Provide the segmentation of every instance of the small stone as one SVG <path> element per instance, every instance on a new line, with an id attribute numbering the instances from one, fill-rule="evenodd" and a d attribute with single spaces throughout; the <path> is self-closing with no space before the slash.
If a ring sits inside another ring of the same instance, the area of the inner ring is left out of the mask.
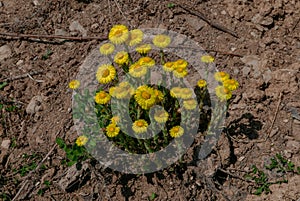
<path id="1" fill-rule="evenodd" d="M 288 123 L 289 121 L 289 119 L 284 119 L 283 121 L 284 123 Z"/>
<path id="2" fill-rule="evenodd" d="M 221 13 L 222 15 L 226 15 L 227 14 L 225 10 L 222 10 Z"/>
<path id="3" fill-rule="evenodd" d="M 15 64 L 18 66 L 23 64 L 24 62 L 24 60 L 20 60 Z"/>
<path id="4" fill-rule="evenodd" d="M 73 21 L 70 25 L 69 27 L 70 31 L 79 31 L 84 37 L 87 36 L 87 32 L 85 28 L 84 30 L 84 27 L 77 21 Z"/>
<path id="5" fill-rule="evenodd" d="M 7 45 L 4 45 L 0 47 L 0 61 L 4 61 L 2 60 L 9 58 L 11 56 L 12 52 L 11 48 Z"/>
<path id="6" fill-rule="evenodd" d="M 258 13 L 252 17 L 251 22 L 253 22 L 255 24 L 260 24 L 260 21 L 263 20 L 263 16 L 262 16 Z"/>
<path id="7" fill-rule="evenodd" d="M 1 144 L 1 148 L 5 149 L 9 149 L 11 142 L 11 140 L 7 139 L 8 140 L 3 140 Z"/>
<path id="8" fill-rule="evenodd" d="M 69 34 L 63 29 L 55 29 L 55 35 L 60 36 L 65 36 Z"/>
<path id="9" fill-rule="evenodd" d="M 4 6 L 3 2 L 0 1 L 0 7 L 3 7 Z"/>
<path id="10" fill-rule="evenodd" d="M 264 19 L 260 21 L 260 24 L 264 26 L 269 26 L 273 24 L 273 22 L 274 22 L 272 17 L 265 17 Z"/>
<path id="11" fill-rule="evenodd" d="M 238 160 L 240 162 L 244 160 L 245 158 L 245 156 L 241 156 Z"/>
<path id="12" fill-rule="evenodd" d="M 263 74 L 263 79 L 265 83 L 268 83 L 272 78 L 272 71 L 269 69 L 267 69 Z"/>
<path id="13" fill-rule="evenodd" d="M 99 28 L 99 24 L 97 23 L 95 23 L 91 25 L 91 29 L 95 30 Z"/>
<path id="14" fill-rule="evenodd" d="M 34 114 L 40 110 L 41 110 L 42 106 L 42 97 L 39 95 L 35 96 L 34 96 L 30 101 L 26 108 L 26 112 L 29 114 Z"/>
<path id="15" fill-rule="evenodd" d="M 33 0 L 33 4 L 36 6 L 39 6 L 40 4 L 41 3 L 37 0 Z"/>
<path id="16" fill-rule="evenodd" d="M 242 72 L 244 77 L 248 76 L 248 75 L 250 72 L 251 68 L 247 66 L 245 66 L 244 68 L 243 66 Z"/>
<path id="17" fill-rule="evenodd" d="M 300 142 L 293 140 L 289 140 L 288 142 L 287 140 L 286 146 L 286 150 L 291 153 L 295 153 L 295 154 L 299 152 L 300 148 Z"/>
<path id="18" fill-rule="evenodd" d="M 186 17 L 186 20 L 189 26 L 195 30 L 198 31 L 202 29 L 205 25 L 205 24 L 202 20 L 198 20 L 200 19 L 193 17 L 188 17 L 190 16 Z"/>
<path id="19" fill-rule="evenodd" d="M 270 132 L 270 136 L 269 137 L 271 138 L 277 134 L 279 130 L 279 128 L 277 127 L 271 130 L 273 131 Z"/>

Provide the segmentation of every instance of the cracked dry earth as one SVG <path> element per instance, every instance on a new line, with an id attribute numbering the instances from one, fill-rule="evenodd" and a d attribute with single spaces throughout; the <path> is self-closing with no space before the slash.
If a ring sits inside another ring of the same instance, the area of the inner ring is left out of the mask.
<path id="1" fill-rule="evenodd" d="M 0 84 L 6 80 L 8 84 L 0 90 L 1 117 L 0 132 L 0 199 L 5 200 L 168 200 L 262 200 L 297 201 L 300 197 L 300 174 L 288 172 L 283 175 L 265 170 L 265 164 L 278 153 L 299 167 L 300 163 L 300 92 L 299 88 L 300 70 L 300 1 L 294 0 L 225 0 L 181 1 L 115 0 L 93 0 L 87 1 L 73 0 L 57 1 L 34 0 L 1 0 L 0 5 Z M 72 117 L 72 93 L 68 88 L 68 82 L 76 77 L 79 68 L 91 51 L 99 46 L 101 40 L 67 41 L 61 39 L 8 37 L 1 33 L 9 33 L 43 35 L 56 35 L 77 37 L 88 36 L 106 37 L 109 30 L 114 24 L 124 24 L 131 28 L 158 28 L 171 30 L 187 36 L 195 41 L 216 58 L 217 69 L 226 71 L 239 81 L 240 85 L 229 107 L 224 131 L 210 155 L 204 160 L 191 159 L 194 150 L 190 149 L 184 157 L 185 164 L 181 165 L 177 163 L 168 168 L 155 173 L 143 175 L 130 175 L 117 172 L 90 161 L 85 162 L 80 170 L 60 164 L 65 157 L 65 153 L 54 144 L 57 136 L 72 144 L 77 136 Z M 249 172 L 253 164 L 265 171 L 272 182 L 284 177 L 288 183 L 270 185 L 271 194 L 253 195 L 254 183 L 243 179 L 245 172 Z M 238 37 L 215 28 L 194 13 L 201 13 L 211 22 L 219 24 L 236 33 Z M 26 166 L 32 167 L 31 171 L 20 174 L 20 169 Z M 47 188 L 43 181 L 51 181 Z M 171 2 L 175 6 L 167 6 Z"/>

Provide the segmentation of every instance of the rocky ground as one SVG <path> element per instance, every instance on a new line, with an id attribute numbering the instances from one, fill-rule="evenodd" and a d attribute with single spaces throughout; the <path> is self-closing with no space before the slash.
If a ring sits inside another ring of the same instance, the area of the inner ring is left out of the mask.
<path id="1" fill-rule="evenodd" d="M 1 118 L 0 131 L 0 199 L 5 200 L 240 200 L 274 200 L 297 201 L 300 197 L 300 174 L 296 171 L 285 171 L 267 170 L 265 165 L 270 163 L 277 153 L 296 167 L 300 167 L 300 92 L 299 88 L 300 68 L 300 1 L 292 0 L 270 0 L 266 1 L 250 0 L 181 1 L 115 0 L 68 0 L 64 1 L 22 0 L 1 0 L 0 5 L 0 111 Z M 170 168 L 152 174 L 140 175 L 123 174 L 101 166 L 87 160 L 80 171 L 62 164 L 65 154 L 56 144 L 55 139 L 59 137 L 73 144 L 77 136 L 72 117 L 72 91 L 68 89 L 68 82 L 75 78 L 81 65 L 92 50 L 98 47 L 101 40 L 68 40 L 38 37 L 10 37 L 3 33 L 42 35 L 56 35 L 78 37 L 98 37 L 104 39 L 111 27 L 116 24 L 124 24 L 131 28 L 158 28 L 171 30 L 189 37 L 201 45 L 205 50 L 216 58 L 217 69 L 226 71 L 239 81 L 240 86 L 231 102 L 226 120 L 226 126 L 217 145 L 206 160 L 181 165 L 175 164 Z M 258 188 L 255 179 L 246 180 L 245 175 L 253 170 L 253 165 L 265 172 L 269 182 L 275 182 L 270 187 L 271 192 L 267 194 L 263 192 L 260 196 L 252 194 Z M 216 23 L 225 27 L 234 33 L 225 32 L 212 25 Z M 203 20 L 202 15 L 213 24 Z M 275 183 L 285 179 L 289 182 Z M 1 87 L 4 82 L 8 84 Z"/>

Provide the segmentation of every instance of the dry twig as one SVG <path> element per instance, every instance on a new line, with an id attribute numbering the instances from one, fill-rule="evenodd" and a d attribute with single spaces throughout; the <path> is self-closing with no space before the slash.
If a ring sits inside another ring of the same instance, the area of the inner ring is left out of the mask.
<path id="1" fill-rule="evenodd" d="M 43 70 L 37 70 L 39 71 L 34 71 L 20 75 L 9 78 L 7 78 L 1 81 L 0 82 L 7 82 L 19 79 L 24 79 L 22 78 L 30 77 L 28 78 L 35 80 L 31 77 L 34 75 L 37 75 L 43 72 Z"/>
<path id="2" fill-rule="evenodd" d="M 239 38 L 238 34 L 231 30 L 223 26 L 213 22 L 206 17 L 205 16 L 204 14 L 200 12 L 193 9 L 193 7 L 187 5 L 182 2 L 178 2 L 177 5 L 178 6 L 190 14 L 191 14 L 198 17 L 207 23 L 212 27 L 229 34 L 237 38 Z M 182 6 L 183 5 L 185 6 Z"/>

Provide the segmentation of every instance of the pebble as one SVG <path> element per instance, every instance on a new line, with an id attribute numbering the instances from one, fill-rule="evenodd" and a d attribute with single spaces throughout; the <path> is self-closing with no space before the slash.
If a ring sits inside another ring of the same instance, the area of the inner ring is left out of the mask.
<path id="1" fill-rule="evenodd" d="M 244 66 L 242 70 L 242 72 L 244 77 L 248 76 L 248 75 L 250 72 L 251 68 L 247 66 Z"/>
<path id="2" fill-rule="evenodd" d="M 283 121 L 284 123 L 288 123 L 290 121 L 288 119 L 284 119 Z"/>
<path id="3" fill-rule="evenodd" d="M 55 29 L 55 35 L 60 36 L 64 36 L 68 35 L 67 31 L 66 31 L 63 29 Z"/>
<path id="4" fill-rule="evenodd" d="M 41 110 L 42 104 L 42 97 L 39 95 L 35 96 L 30 100 L 30 101 L 26 108 L 26 112 L 29 114 L 34 114 L 40 110 Z"/>
<path id="5" fill-rule="evenodd" d="M 33 4 L 36 6 L 39 6 L 40 4 L 41 3 L 37 0 L 33 0 Z"/>
<path id="6" fill-rule="evenodd" d="M 8 140 L 3 140 L 1 144 L 1 148 L 5 149 L 9 149 L 11 142 L 11 140 L 7 139 Z"/>
<path id="7" fill-rule="evenodd" d="M 201 30 L 205 25 L 204 21 L 197 19 L 199 18 L 189 17 L 190 16 L 186 17 L 186 20 L 190 27 L 197 31 Z"/>
<path id="8" fill-rule="evenodd" d="M 24 62 L 24 60 L 20 60 L 15 64 L 18 66 L 23 64 Z"/>
<path id="9" fill-rule="evenodd" d="M 269 26 L 273 24 L 273 22 L 274 22 L 272 17 L 265 17 L 264 19 L 260 21 L 260 24 L 264 26 Z"/>
<path id="10" fill-rule="evenodd" d="M 4 45 L 0 47 L 0 61 L 4 61 L 2 60 L 9 58 L 11 56 L 12 52 L 11 48 L 7 45 Z"/>
<path id="11" fill-rule="evenodd" d="M 86 37 L 87 36 L 87 32 L 85 28 L 84 30 L 84 27 L 77 21 L 73 21 L 70 25 L 69 27 L 70 31 L 79 31 L 82 35 L 82 36 Z"/>
<path id="12" fill-rule="evenodd" d="M 265 83 L 268 83 L 272 78 L 272 71 L 269 69 L 267 69 L 263 74 L 263 79 Z"/>

